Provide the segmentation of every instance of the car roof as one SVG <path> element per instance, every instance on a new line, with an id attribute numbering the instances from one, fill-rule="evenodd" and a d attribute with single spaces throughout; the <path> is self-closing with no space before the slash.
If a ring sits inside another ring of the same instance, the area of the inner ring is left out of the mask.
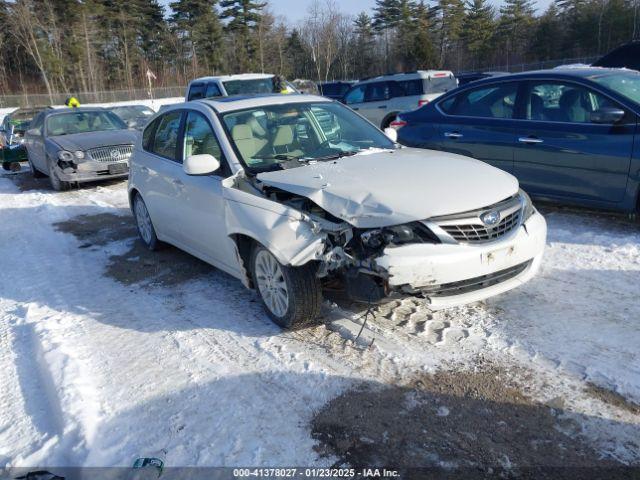
<path id="1" fill-rule="evenodd" d="M 275 77 L 273 74 L 259 73 L 246 73 L 244 74 L 223 75 L 219 76 L 210 76 L 200 77 L 192 80 L 190 83 L 198 82 L 203 81 L 219 81 L 223 82 L 225 81 L 240 80 L 247 80 L 266 79 Z"/>
<path id="2" fill-rule="evenodd" d="M 475 87 L 500 81 L 525 79 L 536 78 L 548 78 L 552 77 L 556 79 L 575 79 L 577 78 L 589 80 L 597 76 L 610 75 L 614 75 L 618 73 L 625 73 L 640 74 L 640 73 L 630 69 L 619 69 L 595 67 L 574 67 L 566 68 L 531 71 L 491 77 L 479 80 L 464 86 L 465 89 L 469 87 Z"/>
<path id="3" fill-rule="evenodd" d="M 107 109 L 100 107 L 78 107 L 74 108 L 66 107 L 56 107 L 58 108 L 53 108 L 45 110 L 45 116 L 50 116 L 55 114 L 68 113 L 94 112 L 99 111 L 107 111 Z"/>
<path id="4" fill-rule="evenodd" d="M 203 103 L 213 108 L 216 112 L 221 113 L 232 111 L 241 110 L 249 108 L 273 105 L 283 105 L 295 103 L 321 102 L 330 103 L 336 103 L 328 98 L 315 95 L 305 94 L 263 94 L 261 95 L 253 95 L 224 97 L 196 100 L 187 103 Z M 179 106 L 185 104 L 175 104 Z"/>
<path id="5" fill-rule="evenodd" d="M 398 81 L 407 80 L 422 79 L 431 77 L 435 75 L 454 76 L 452 71 L 446 70 L 418 70 L 416 71 L 395 73 L 391 73 L 382 75 L 364 78 L 356 82 L 359 84 L 364 84 L 378 81 L 389 80 L 400 80 Z"/>

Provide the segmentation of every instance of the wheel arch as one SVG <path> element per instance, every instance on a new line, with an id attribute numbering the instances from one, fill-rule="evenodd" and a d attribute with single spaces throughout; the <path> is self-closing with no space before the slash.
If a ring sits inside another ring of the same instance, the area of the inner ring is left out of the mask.
<path id="1" fill-rule="evenodd" d="M 388 127 L 393 120 L 393 119 L 397 117 L 401 112 L 397 111 L 395 112 L 389 113 L 383 120 L 381 123 L 381 129 L 383 130 Z"/>

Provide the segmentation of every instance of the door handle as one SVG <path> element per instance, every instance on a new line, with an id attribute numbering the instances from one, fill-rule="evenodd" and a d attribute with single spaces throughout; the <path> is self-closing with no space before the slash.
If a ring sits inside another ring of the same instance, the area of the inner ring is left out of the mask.
<path id="1" fill-rule="evenodd" d="M 445 132 L 444 135 L 446 138 L 457 139 L 464 137 L 462 136 L 464 135 L 458 132 Z"/>
<path id="2" fill-rule="evenodd" d="M 385 109 L 388 107 L 385 105 L 381 105 L 383 106 L 378 106 L 379 109 Z"/>
<path id="3" fill-rule="evenodd" d="M 530 144 L 540 144 L 545 142 L 543 140 L 536 137 L 521 137 L 517 140 L 521 143 Z"/>

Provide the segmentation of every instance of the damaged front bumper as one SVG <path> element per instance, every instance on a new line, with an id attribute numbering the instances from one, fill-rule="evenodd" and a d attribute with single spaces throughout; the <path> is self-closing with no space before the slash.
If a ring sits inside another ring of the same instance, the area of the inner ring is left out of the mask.
<path id="1" fill-rule="evenodd" d="M 96 181 L 110 179 L 126 178 L 129 173 L 129 165 L 128 161 L 120 161 L 111 163 L 92 161 L 91 160 L 76 164 L 69 162 L 58 161 L 55 166 L 58 177 L 61 181 L 78 183 Z"/>
<path id="2" fill-rule="evenodd" d="M 386 282 L 388 290 L 423 296 L 429 300 L 431 309 L 441 309 L 471 303 L 508 291 L 521 285 L 534 276 L 540 265 L 546 241 L 546 223 L 541 214 L 535 213 L 521 226 L 511 234 L 498 241 L 479 245 L 467 244 L 414 244 L 402 246 L 387 247 L 376 261 L 377 266 L 387 277 Z"/>

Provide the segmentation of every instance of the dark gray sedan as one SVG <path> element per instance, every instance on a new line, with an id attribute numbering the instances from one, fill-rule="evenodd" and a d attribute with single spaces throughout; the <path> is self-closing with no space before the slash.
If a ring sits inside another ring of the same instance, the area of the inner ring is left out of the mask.
<path id="1" fill-rule="evenodd" d="M 129 169 L 129 160 L 136 138 L 136 133 L 128 129 L 126 124 L 115 114 L 107 110 L 99 108 L 63 108 L 43 111 L 34 118 L 25 136 L 25 144 L 32 173 L 36 177 L 45 175 L 49 177 L 52 188 L 58 191 L 68 189 L 72 184 L 107 179 L 127 177 Z"/>

